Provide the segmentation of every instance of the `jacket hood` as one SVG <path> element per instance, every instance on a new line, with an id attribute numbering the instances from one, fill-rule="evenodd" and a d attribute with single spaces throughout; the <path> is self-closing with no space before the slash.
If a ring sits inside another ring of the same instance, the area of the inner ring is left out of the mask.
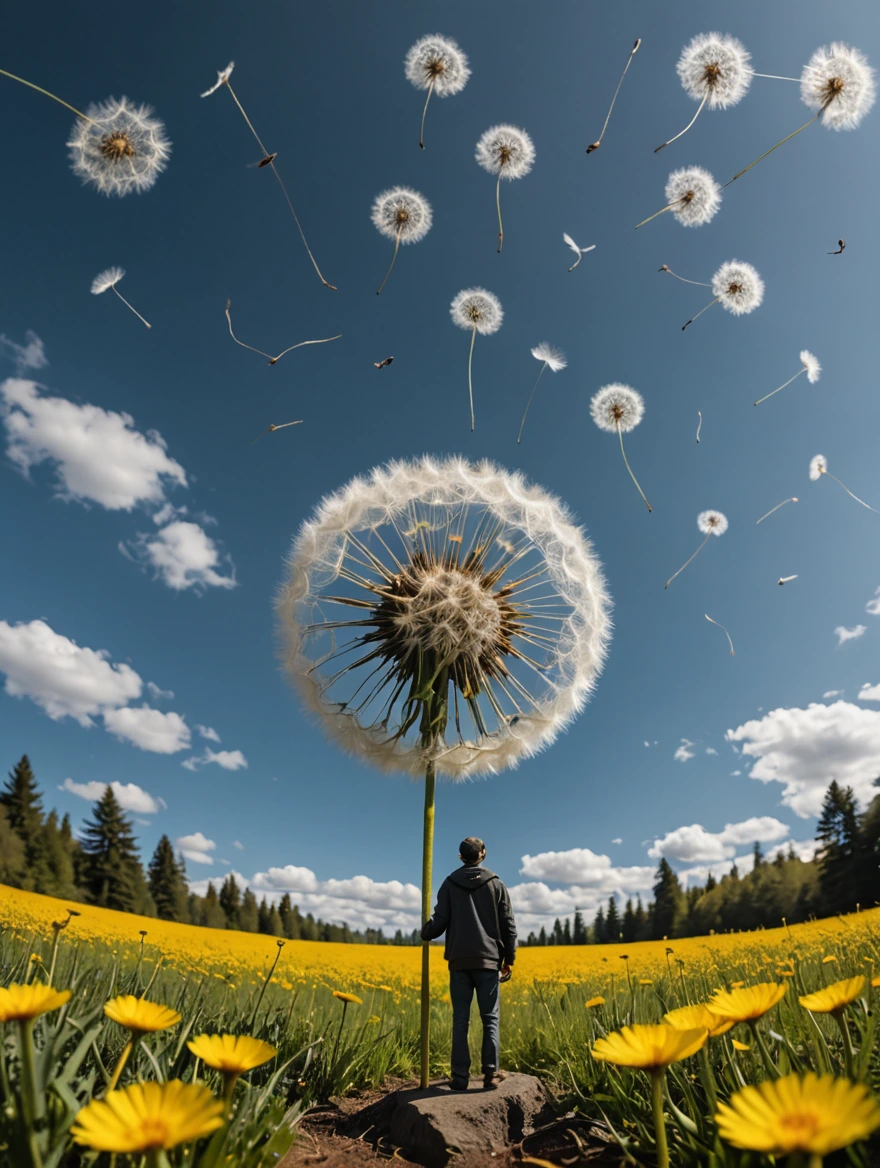
<path id="1" fill-rule="evenodd" d="M 464 889 L 471 891 L 497 878 L 496 874 L 487 868 L 471 865 L 465 865 L 451 873 L 448 878 L 451 882 Z"/>

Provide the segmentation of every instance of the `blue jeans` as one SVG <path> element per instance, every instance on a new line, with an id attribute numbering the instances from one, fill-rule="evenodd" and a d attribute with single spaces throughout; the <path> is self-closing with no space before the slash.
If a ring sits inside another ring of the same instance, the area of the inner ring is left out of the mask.
<path id="1" fill-rule="evenodd" d="M 499 1063 L 499 1023 L 500 1015 L 499 974 L 497 970 L 476 969 L 472 970 L 450 970 L 450 994 L 453 1011 L 451 1069 L 453 1079 L 468 1079 L 470 1069 L 470 1060 L 468 1033 L 472 999 L 475 991 L 483 1027 L 482 1044 L 482 1071 L 483 1075 L 497 1071 Z"/>

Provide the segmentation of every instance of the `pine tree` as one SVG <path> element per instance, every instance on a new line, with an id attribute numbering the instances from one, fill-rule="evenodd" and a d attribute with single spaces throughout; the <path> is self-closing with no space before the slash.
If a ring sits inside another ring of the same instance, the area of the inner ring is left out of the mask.
<path id="1" fill-rule="evenodd" d="M 157 916 L 161 919 L 175 921 L 183 921 L 188 916 L 187 907 L 187 891 L 184 862 L 176 857 L 169 836 L 162 834 L 148 866 L 148 887 L 156 907 Z"/>
<path id="2" fill-rule="evenodd" d="M 765 861 L 764 853 L 761 848 L 760 842 L 756 840 L 753 847 L 753 870 L 758 869 Z"/>
<path id="3" fill-rule="evenodd" d="M 717 882 L 712 872 L 710 871 L 707 876 L 705 886 L 705 891 L 709 892 L 717 886 Z"/>
<path id="4" fill-rule="evenodd" d="M 587 943 L 587 932 L 580 908 L 575 910 L 572 932 L 572 942 L 576 945 L 583 945 Z"/>
<path id="5" fill-rule="evenodd" d="M 223 882 L 219 895 L 219 903 L 225 914 L 227 928 L 234 929 L 242 928 L 239 921 L 241 905 L 241 891 L 234 877 L 231 872 Z"/>
<path id="6" fill-rule="evenodd" d="M 226 927 L 226 917 L 220 904 L 217 892 L 213 883 L 209 881 L 206 892 L 201 904 L 200 921 L 203 926 L 211 928 L 222 929 Z"/>
<path id="7" fill-rule="evenodd" d="M 619 943 L 621 935 L 621 924 L 615 898 L 613 896 L 609 898 L 605 921 L 606 942 L 615 944 Z"/>
<path id="8" fill-rule="evenodd" d="M 73 854 L 67 831 L 58 821 L 57 812 L 53 809 L 48 815 L 42 829 L 40 847 L 41 856 L 46 869 L 45 886 L 37 890 L 57 897 L 77 900 L 81 898 L 76 887 Z M 69 830 L 69 819 L 66 826 Z"/>
<path id="9" fill-rule="evenodd" d="M 565 945 L 572 945 L 572 936 L 570 919 L 566 917 L 562 932 L 562 943 Z"/>
<path id="10" fill-rule="evenodd" d="M 93 819 L 84 825 L 82 848 L 85 854 L 85 872 L 86 890 L 91 903 L 120 911 L 135 911 L 142 905 L 144 894 L 144 880 L 131 824 L 124 814 L 109 783 L 102 797 L 94 806 Z"/>
<path id="11" fill-rule="evenodd" d="M 626 902 L 622 920 L 621 933 L 621 939 L 623 943 L 629 944 L 637 940 L 636 918 L 631 897 Z"/>
<path id="12" fill-rule="evenodd" d="M 873 907 L 880 897 L 880 792 L 871 802 L 860 820 L 859 827 L 859 844 L 858 901 L 864 907 Z M 880 787 L 880 777 L 874 781 L 874 787 Z"/>
<path id="13" fill-rule="evenodd" d="M 0 803 L 6 810 L 9 825 L 24 845 L 25 857 L 25 868 L 21 886 L 29 890 L 44 892 L 50 883 L 50 876 L 43 851 L 44 835 L 44 814 L 41 796 L 27 755 L 23 755 L 10 773 L 0 795 Z"/>
<path id="14" fill-rule="evenodd" d="M 21 839 L 10 825 L 6 808 L 0 804 L 0 883 L 19 888 L 23 887 L 26 874 L 25 847 Z"/>
<path id="15" fill-rule="evenodd" d="M 641 896 L 637 896 L 637 903 L 635 911 L 635 940 L 638 941 L 649 939 L 650 935 L 650 920 L 653 910 L 653 906 L 649 906 L 647 913 L 641 901 Z"/>
<path id="16" fill-rule="evenodd" d="M 607 939 L 605 916 L 603 908 L 601 904 L 594 919 L 593 928 L 593 939 L 595 944 L 602 944 L 606 943 Z"/>
<path id="17" fill-rule="evenodd" d="M 270 910 L 265 895 L 260 902 L 258 908 L 257 931 L 262 934 L 269 934 L 270 916 Z"/>
<path id="18" fill-rule="evenodd" d="M 547 935 L 545 927 L 542 924 L 538 937 L 538 944 L 541 946 L 546 946 L 548 943 Z"/>
<path id="19" fill-rule="evenodd" d="M 821 845 L 818 855 L 820 866 L 820 900 L 822 912 L 827 915 L 851 911 L 855 908 L 858 892 L 858 877 L 860 845 L 857 811 L 852 787 L 841 787 L 834 779 L 827 789 L 815 835 Z"/>
<path id="20" fill-rule="evenodd" d="M 682 893 L 680 881 L 664 856 L 659 863 L 656 875 L 656 881 L 653 889 L 654 897 L 654 906 L 652 926 L 652 939 L 659 940 L 674 936 L 676 926 L 682 907 Z"/>
<path id="21" fill-rule="evenodd" d="M 243 895 L 238 915 L 238 928 L 243 931 L 252 932 L 257 932 L 259 924 L 259 911 L 256 899 L 250 889 L 246 888 Z"/>
<path id="22" fill-rule="evenodd" d="M 284 936 L 280 914 L 276 906 L 272 904 L 269 911 L 269 915 L 267 923 L 267 934 L 274 937 L 280 937 Z"/>

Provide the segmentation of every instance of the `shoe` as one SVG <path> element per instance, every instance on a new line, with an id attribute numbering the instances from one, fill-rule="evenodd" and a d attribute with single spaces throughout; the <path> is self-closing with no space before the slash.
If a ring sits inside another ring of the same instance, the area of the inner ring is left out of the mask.
<path id="1" fill-rule="evenodd" d="M 507 1072 L 500 1070 L 488 1072 L 483 1075 L 483 1090 L 492 1090 L 497 1089 L 498 1085 L 507 1077 Z"/>
<path id="2" fill-rule="evenodd" d="M 469 1080 L 464 1078 L 452 1077 L 449 1082 L 450 1088 L 452 1091 L 461 1092 L 467 1091 L 469 1087 Z"/>

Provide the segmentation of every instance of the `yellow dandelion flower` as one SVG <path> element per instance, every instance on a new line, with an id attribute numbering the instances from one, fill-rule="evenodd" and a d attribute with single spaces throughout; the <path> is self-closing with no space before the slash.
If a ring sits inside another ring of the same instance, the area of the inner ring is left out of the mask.
<path id="1" fill-rule="evenodd" d="M 716 990 L 710 1001 L 706 1003 L 709 1010 L 716 1014 L 729 1018 L 736 1022 L 752 1021 L 762 1016 L 780 1001 L 787 991 L 787 984 L 771 983 L 759 984 L 730 991 Z"/>
<path id="2" fill-rule="evenodd" d="M 367 1019 L 367 1023 L 372 1025 L 373 1024 L 377 1024 L 381 1021 L 379 1015 L 372 1015 Z"/>
<path id="3" fill-rule="evenodd" d="M 32 963 L 42 963 L 43 959 L 39 954 L 33 953 L 28 960 Z"/>
<path id="4" fill-rule="evenodd" d="M 591 1052 L 595 1059 L 610 1062 L 616 1065 L 649 1070 L 662 1069 L 694 1054 L 704 1045 L 708 1037 L 708 1029 L 702 1027 L 686 1030 L 663 1024 L 653 1025 L 634 1024 L 596 1040 Z"/>
<path id="5" fill-rule="evenodd" d="M 653 979 L 646 979 L 642 978 L 644 979 L 639 979 L 638 984 L 645 986 L 653 984 Z"/>
<path id="6" fill-rule="evenodd" d="M 441 1003 L 446 1004 L 451 1004 L 451 994 L 447 991 L 439 999 Z"/>
<path id="7" fill-rule="evenodd" d="M 727 1032 L 734 1024 L 733 1020 L 712 1013 L 704 1003 L 677 1008 L 664 1014 L 664 1020 L 670 1025 L 678 1029 L 684 1030 L 704 1028 L 709 1031 L 709 1037 L 716 1037 Z"/>
<path id="8" fill-rule="evenodd" d="M 53 1011 L 64 1005 L 72 997 L 69 990 L 57 991 L 51 987 L 41 984 L 21 985 L 13 983 L 9 988 L 0 988 L 0 1022 L 28 1022 L 45 1013 Z"/>
<path id="9" fill-rule="evenodd" d="M 596 1007 L 605 1004 L 605 997 L 598 995 L 591 998 L 585 1002 L 585 1007 L 588 1009 Z"/>
<path id="10" fill-rule="evenodd" d="M 735 1147 L 781 1156 L 799 1152 L 823 1156 L 868 1136 L 880 1126 L 880 1106 L 871 1098 L 865 1085 L 853 1083 L 848 1080 L 808 1073 L 804 1076 L 789 1074 L 777 1080 L 768 1080 L 757 1086 L 747 1086 L 733 1095 L 729 1104 L 720 1103 L 716 1120 L 721 1136 Z"/>
<path id="11" fill-rule="evenodd" d="M 779 969 L 781 970 L 777 970 L 777 974 L 782 977 L 793 978 L 795 975 L 793 971 Z"/>
<path id="12" fill-rule="evenodd" d="M 833 983 L 814 993 L 799 997 L 798 1001 L 804 1008 L 814 1013 L 835 1013 L 843 1010 L 860 996 L 865 986 L 866 978 L 862 975 Z"/>
<path id="13" fill-rule="evenodd" d="M 363 1004 L 363 999 L 354 994 L 336 990 L 332 991 L 333 997 L 345 1003 L 355 1004 L 359 1005 Z"/>
<path id="14" fill-rule="evenodd" d="M 380 991 L 391 993 L 394 992 L 391 986 L 385 985 L 384 984 L 377 987 Z"/>
<path id="15" fill-rule="evenodd" d="M 836 956 L 832 954 L 833 955 L 827 955 L 822 958 L 822 964 L 834 963 L 838 960 Z"/>
<path id="16" fill-rule="evenodd" d="M 878 977 L 873 978 L 871 983 L 872 987 L 880 987 L 880 976 L 876 976 Z"/>
<path id="17" fill-rule="evenodd" d="M 747 1051 L 751 1050 L 751 1045 L 747 1043 L 744 1043 L 734 1038 L 731 1041 L 733 1046 L 735 1050 L 740 1051 Z"/>
<path id="18" fill-rule="evenodd" d="M 93 1100 L 79 1112 L 71 1131 L 75 1142 L 95 1150 L 116 1153 L 140 1153 L 170 1149 L 206 1136 L 221 1126 L 223 1106 L 205 1086 L 173 1080 L 165 1083 L 148 1082 L 109 1092 L 104 1100 Z"/>
<path id="19" fill-rule="evenodd" d="M 746 984 L 745 981 L 735 981 L 731 983 L 731 988 L 734 989 L 742 988 Z"/>
<path id="20" fill-rule="evenodd" d="M 220 1035 L 216 1034 L 212 1035 L 203 1034 L 187 1042 L 188 1049 L 209 1067 L 227 1074 L 241 1074 L 264 1064 L 274 1058 L 277 1053 L 276 1049 L 266 1042 L 248 1036 Z"/>
<path id="21" fill-rule="evenodd" d="M 123 995 L 107 1002 L 104 1008 L 104 1015 L 136 1034 L 142 1034 L 164 1030 L 178 1023 L 182 1016 L 171 1008 L 130 995 Z"/>

